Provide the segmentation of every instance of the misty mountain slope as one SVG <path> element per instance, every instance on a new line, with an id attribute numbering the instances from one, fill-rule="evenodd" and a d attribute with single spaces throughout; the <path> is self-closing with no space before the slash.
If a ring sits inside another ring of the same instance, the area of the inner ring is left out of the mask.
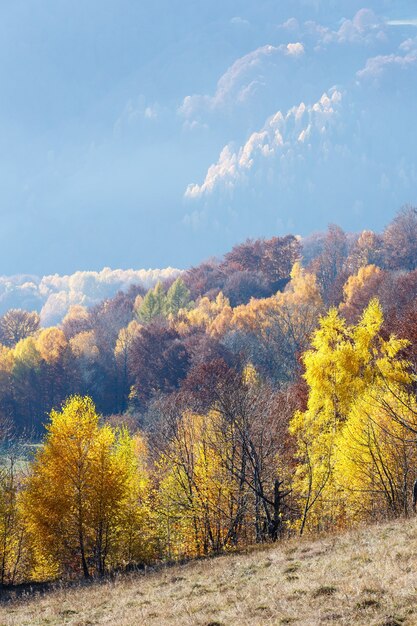
<path id="1" fill-rule="evenodd" d="M 22 3 L 3 3 L 0 48 L 4 62 L 0 69 L 4 97 L 0 103 L 2 216 L 0 240 L 2 274 L 70 274 L 81 268 L 163 266 L 187 267 L 212 254 L 220 254 L 247 236 L 269 236 L 290 230 L 304 236 L 312 227 L 322 229 L 330 222 L 339 222 L 344 229 L 382 228 L 394 207 L 417 202 L 416 131 L 414 105 L 417 94 L 417 13 L 412 0 L 355 1 L 309 0 L 201 2 L 196 0 L 143 2 L 109 0 L 105 8 L 96 0 L 79 5 L 41 0 L 33 6 Z"/>

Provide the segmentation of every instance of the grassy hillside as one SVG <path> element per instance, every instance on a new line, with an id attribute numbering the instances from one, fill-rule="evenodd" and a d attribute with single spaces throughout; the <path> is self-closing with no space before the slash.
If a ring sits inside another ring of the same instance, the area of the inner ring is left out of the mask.
<path id="1" fill-rule="evenodd" d="M 29 600 L 5 604 L 0 607 L 0 626 L 62 625 L 83 626 L 101 624 L 124 626 L 156 624 L 221 626 L 235 625 L 300 624 L 335 624 L 391 626 L 417 625 L 417 521 L 412 519 L 313 540 L 292 540 L 273 547 L 181 565 L 144 575 L 121 576 L 114 581 L 55 591 Z"/>

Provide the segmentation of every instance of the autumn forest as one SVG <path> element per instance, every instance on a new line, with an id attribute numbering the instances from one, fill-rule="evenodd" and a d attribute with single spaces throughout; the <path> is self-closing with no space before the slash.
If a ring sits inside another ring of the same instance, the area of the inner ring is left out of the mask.
<path id="1" fill-rule="evenodd" d="M 417 208 L 403 207 L 383 232 L 346 233 L 336 225 L 305 238 L 291 235 L 243 242 L 219 259 L 211 259 L 147 290 L 135 286 L 91 308 L 73 305 L 59 327 L 41 327 L 38 312 L 12 309 L 0 317 L 0 585 L 32 581 L 99 577 L 115 571 L 239 549 L 243 546 L 353 526 L 412 514 L 412 486 L 417 476 Z"/>

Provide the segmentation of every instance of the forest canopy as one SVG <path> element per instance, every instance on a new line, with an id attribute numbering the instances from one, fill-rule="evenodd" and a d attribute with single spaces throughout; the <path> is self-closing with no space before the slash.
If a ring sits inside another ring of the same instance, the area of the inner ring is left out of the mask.
<path id="1" fill-rule="evenodd" d="M 257 542 L 275 541 L 291 533 L 316 532 L 409 513 L 416 470 L 417 264 L 417 209 L 405 206 L 383 232 L 346 233 L 336 225 L 303 240 L 293 235 L 245 241 L 220 259 L 205 262 L 146 290 L 136 285 L 91 308 L 73 305 L 59 326 L 42 327 L 37 312 L 11 309 L 0 318 L 0 433 L 3 448 L 0 477 L 0 547 L 3 584 L 62 576 L 99 576 L 115 569 L 153 561 L 198 556 Z"/>

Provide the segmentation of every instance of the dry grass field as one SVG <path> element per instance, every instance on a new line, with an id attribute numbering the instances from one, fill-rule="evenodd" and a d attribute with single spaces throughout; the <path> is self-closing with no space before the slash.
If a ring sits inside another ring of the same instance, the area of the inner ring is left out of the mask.
<path id="1" fill-rule="evenodd" d="M 75 626 L 105 625 L 130 626 L 140 625 L 207 626 L 303 624 L 307 625 L 332 624 L 368 626 L 405 626 L 417 624 L 417 520 L 407 520 L 313 540 L 291 540 L 272 547 L 180 565 L 143 575 L 125 575 L 111 581 L 58 590 L 24 600 L 5 603 L 0 606 L 0 626 L 70 625 Z"/>

